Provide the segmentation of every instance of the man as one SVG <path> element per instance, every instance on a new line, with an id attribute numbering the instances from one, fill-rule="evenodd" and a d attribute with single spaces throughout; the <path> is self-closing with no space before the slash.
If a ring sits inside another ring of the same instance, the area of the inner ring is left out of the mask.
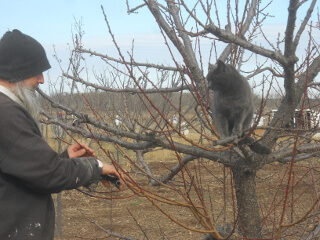
<path id="1" fill-rule="evenodd" d="M 120 177 L 116 170 L 113 166 L 101 162 L 95 158 L 93 150 L 82 144 L 75 144 L 71 146 L 60 156 L 50 147 L 42 137 L 37 124 L 34 119 L 37 114 L 37 103 L 34 92 L 38 85 L 44 83 L 43 72 L 51 67 L 47 59 L 44 49 L 41 44 L 31 37 L 17 30 L 5 32 L 0 41 L 0 219 L 0 239 L 34 240 L 45 240 L 54 238 L 54 208 L 51 193 L 57 193 L 63 190 L 77 188 L 81 186 L 86 186 L 101 180 L 101 175 L 109 174 Z M 104 186 L 110 186 L 107 182 L 103 181 Z"/>

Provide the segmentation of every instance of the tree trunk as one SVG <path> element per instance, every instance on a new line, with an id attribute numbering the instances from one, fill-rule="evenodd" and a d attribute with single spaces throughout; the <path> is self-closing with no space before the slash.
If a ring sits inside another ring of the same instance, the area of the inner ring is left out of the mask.
<path id="1" fill-rule="evenodd" d="M 241 169 L 241 165 L 236 167 L 232 168 L 233 175 L 236 192 L 237 203 L 238 207 L 238 214 L 239 230 L 243 236 L 243 237 L 253 239 L 262 238 L 261 233 L 261 220 L 259 212 L 259 207 L 257 199 L 256 190 L 256 184 L 255 180 L 256 176 L 256 171 L 245 170 Z"/>
<path id="2" fill-rule="evenodd" d="M 147 163 L 146 163 L 144 159 L 144 155 L 143 151 L 139 150 L 137 150 L 136 153 L 136 158 L 138 162 L 143 169 L 147 172 L 149 176 L 147 177 L 150 179 L 149 175 L 150 176 L 154 176 L 150 168 Z"/>

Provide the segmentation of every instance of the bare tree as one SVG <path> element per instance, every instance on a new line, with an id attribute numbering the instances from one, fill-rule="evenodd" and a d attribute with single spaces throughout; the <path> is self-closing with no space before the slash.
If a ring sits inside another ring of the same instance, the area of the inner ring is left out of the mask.
<path id="1" fill-rule="evenodd" d="M 128 0 L 128 13 L 137 12 L 144 7 L 150 11 L 158 25 L 172 59 L 174 66 L 136 62 L 132 51 L 125 54 L 121 51 L 103 8 L 102 10 L 108 30 L 118 53 L 117 57 L 99 53 L 84 48 L 76 38 L 69 69 L 63 72 L 63 77 L 71 81 L 72 85 L 81 84 L 97 92 L 107 93 L 105 100 L 112 95 L 123 103 L 121 112 L 114 111 L 106 117 L 98 117 L 105 110 L 96 108 L 98 104 L 88 100 L 89 111 L 79 110 L 55 101 L 44 93 L 39 91 L 52 105 L 78 117 L 87 126 L 83 128 L 73 126 L 52 117 L 47 112 L 48 122 L 60 125 L 68 131 L 80 133 L 86 137 L 115 144 L 121 148 L 134 150 L 140 158 L 143 151 L 159 148 L 170 150 L 176 155 L 177 165 L 170 170 L 167 175 L 159 179 L 155 178 L 151 172 L 141 169 L 156 183 L 163 186 L 179 172 L 183 172 L 183 190 L 174 187 L 175 194 L 180 194 L 185 203 L 180 203 L 154 196 L 135 184 L 133 179 L 128 183 L 132 191 L 147 198 L 155 205 L 157 201 L 188 208 L 202 225 L 203 230 L 190 229 L 207 235 L 205 239 L 222 239 L 228 235 L 241 236 L 246 239 L 260 239 L 271 236 L 276 239 L 281 239 L 286 229 L 299 224 L 307 217 L 318 203 L 319 197 L 315 201 L 314 206 L 305 211 L 306 215 L 296 217 L 290 225 L 285 222 L 294 167 L 297 162 L 311 160 L 320 153 L 320 144 L 311 137 L 319 130 L 317 124 L 306 127 L 305 112 L 311 110 L 315 113 L 318 103 L 310 101 L 310 95 L 317 99 L 318 84 L 315 79 L 320 69 L 319 45 L 313 34 L 319 30 L 319 20 L 312 18 L 317 0 L 304 1 L 290 0 L 288 4 L 288 15 L 285 32 L 272 41 L 264 31 L 264 23 L 270 16 L 268 12 L 268 4 L 255 0 L 225 2 L 225 20 L 222 16 L 218 1 L 146 0 L 137 6 L 131 6 Z M 207 111 L 211 98 L 205 81 L 206 63 L 218 60 L 227 61 L 235 66 L 249 79 L 262 79 L 255 86 L 261 99 L 256 111 L 257 117 L 248 134 L 254 134 L 259 120 L 266 112 L 265 106 L 268 101 L 268 96 L 273 88 L 281 96 L 280 105 L 259 140 L 274 151 L 268 155 L 254 154 L 247 146 L 236 146 L 231 142 L 217 139 L 218 135 Z M 213 220 L 201 195 L 201 184 L 195 180 L 186 164 L 196 159 L 209 159 L 230 168 L 232 172 L 237 205 L 232 223 L 233 227 L 220 226 Z M 283 207 L 272 230 L 265 230 L 263 224 L 265 216 L 261 215 L 256 185 L 257 173 L 275 162 L 289 163 L 285 193 L 281 203 Z M 112 71 L 111 78 L 95 74 L 97 81 L 91 81 L 87 74 L 83 74 L 77 59 L 85 59 L 86 54 L 101 59 Z M 187 137 L 179 127 L 183 121 L 197 136 L 197 140 Z M 127 121 L 123 129 L 110 123 L 115 121 L 116 114 Z M 205 41 L 212 43 L 210 53 L 205 55 L 200 44 Z M 308 9 L 300 23 L 297 19 L 297 12 L 306 4 Z M 200 206 L 196 205 L 190 197 L 190 188 L 199 195 Z M 179 117 L 177 126 L 171 120 L 174 115 Z M 193 101 L 186 101 L 186 90 Z M 169 219 L 185 227 L 168 214 Z M 115 100 L 108 100 L 108 108 Z M 303 36 L 307 36 L 308 42 L 302 41 Z M 305 53 L 298 57 L 301 48 Z M 178 51 L 178 56 L 173 53 L 173 48 Z M 183 142 L 177 141 L 175 137 L 179 137 Z"/>

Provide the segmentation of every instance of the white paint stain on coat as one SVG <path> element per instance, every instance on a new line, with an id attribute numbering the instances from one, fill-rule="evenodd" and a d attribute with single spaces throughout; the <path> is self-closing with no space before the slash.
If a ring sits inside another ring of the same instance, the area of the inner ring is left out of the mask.
<path id="1" fill-rule="evenodd" d="M 15 230 L 13 234 L 13 235 L 12 237 L 10 233 L 8 236 L 8 238 L 15 237 L 18 235 L 18 230 L 16 227 Z"/>

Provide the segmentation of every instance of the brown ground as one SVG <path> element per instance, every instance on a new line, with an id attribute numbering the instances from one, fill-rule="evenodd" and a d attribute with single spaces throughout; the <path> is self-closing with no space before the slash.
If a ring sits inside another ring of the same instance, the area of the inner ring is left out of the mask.
<path id="1" fill-rule="evenodd" d="M 87 196 L 77 190 L 62 192 L 62 239 L 120 239 L 108 235 L 103 229 L 110 230 L 120 235 L 136 239 L 164 239 L 183 240 L 202 239 L 204 234 L 191 231 L 174 223 L 154 206 L 146 198 L 135 195 L 130 191 L 107 193 L 95 195 L 115 199 L 111 200 L 99 199 Z M 218 223 L 233 222 L 234 218 L 233 209 L 234 204 L 232 198 L 230 170 L 226 169 L 224 174 L 222 166 L 211 161 L 203 161 L 202 163 L 196 162 L 189 164 L 189 168 L 195 176 L 201 169 L 203 196 L 208 209 Z M 273 164 L 259 172 L 257 183 L 262 215 L 265 219 L 264 224 L 267 237 L 272 238 L 271 232 L 276 232 L 283 206 L 283 198 L 286 189 L 288 177 L 286 173 L 288 165 Z M 320 176 L 315 166 L 320 166 L 316 160 L 311 163 L 298 164 L 294 169 L 294 187 L 288 196 L 288 204 L 284 222 L 289 223 L 301 218 L 307 210 L 311 208 L 317 196 L 316 191 Z M 188 209 L 164 204 L 157 203 L 169 214 L 180 222 L 191 228 L 204 230 Z M 140 174 L 132 173 L 131 175 L 142 187 L 150 190 L 162 196 L 175 200 L 184 201 L 177 193 L 164 187 L 152 187 L 148 185 L 147 179 Z M 308 218 L 297 226 L 286 230 L 287 237 L 281 239 L 302 239 L 302 236 L 307 236 L 317 218 L 316 217 Z M 147 161 L 158 176 L 167 172 L 166 167 L 170 167 L 176 164 L 173 160 L 164 165 L 157 162 Z M 195 203 L 199 203 L 196 193 L 191 190 L 190 197 Z M 183 187 L 180 177 L 176 177 L 173 183 L 177 186 Z M 98 191 L 107 191 L 99 186 Z M 125 197 L 125 199 L 116 199 L 120 197 Z M 225 185 L 227 191 L 223 191 Z"/>

